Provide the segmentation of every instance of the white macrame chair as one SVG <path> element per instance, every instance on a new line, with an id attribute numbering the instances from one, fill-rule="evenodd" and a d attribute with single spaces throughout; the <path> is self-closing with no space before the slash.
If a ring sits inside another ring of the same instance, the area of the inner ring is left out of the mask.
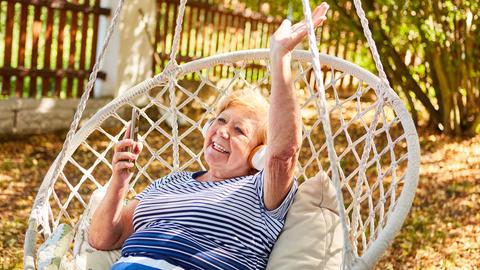
<path id="1" fill-rule="evenodd" d="M 297 173 L 300 181 L 313 176 L 319 170 L 326 170 L 336 187 L 340 216 L 344 234 L 343 269 L 368 269 L 373 267 L 401 227 L 413 200 L 418 180 L 420 157 L 418 137 L 413 121 L 401 100 L 390 87 L 359 0 L 353 0 L 379 73 L 378 77 L 356 65 L 335 57 L 318 53 L 308 0 L 302 0 L 308 29 L 310 51 L 294 51 L 291 58 L 295 76 L 294 84 L 299 92 L 299 97 L 304 115 L 303 142 Z M 78 130 L 79 123 L 113 30 L 117 24 L 124 0 L 120 0 L 115 12 L 103 46 L 81 100 L 62 149 L 44 178 L 33 205 L 24 245 L 24 269 L 35 269 L 34 259 L 37 247 L 61 222 L 76 226 L 93 190 L 106 184 L 111 172 L 110 158 L 115 144 L 122 136 L 130 116 L 129 111 L 133 106 L 141 112 L 141 139 L 145 145 L 142 159 L 136 163 L 137 171 L 131 183 L 130 196 L 134 195 L 156 179 L 172 171 L 205 169 L 202 158 L 201 126 L 211 114 L 221 96 L 236 88 L 249 87 L 267 94 L 269 81 L 269 49 L 246 50 L 217 55 L 179 65 L 175 62 L 186 0 L 180 2 L 170 61 L 163 72 L 133 87 L 101 109 Z M 266 67 L 257 80 L 247 80 L 245 72 L 251 64 Z M 218 66 L 229 67 L 227 77 L 219 81 L 212 75 Z M 357 88 L 346 95 L 341 82 L 352 80 Z M 198 79 L 195 88 L 185 84 L 184 77 Z M 191 108 L 201 111 L 201 115 L 188 113 Z M 139 98 L 148 101 L 141 106 L 136 105 Z M 185 127 L 177 127 L 180 119 L 187 123 Z M 310 75 L 313 70 L 314 80 Z"/>

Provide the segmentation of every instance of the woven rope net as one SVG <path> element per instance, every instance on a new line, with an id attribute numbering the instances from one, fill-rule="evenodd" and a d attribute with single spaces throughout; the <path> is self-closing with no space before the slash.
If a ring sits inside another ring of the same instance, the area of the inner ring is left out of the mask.
<path id="1" fill-rule="evenodd" d="M 169 74 L 161 74 L 132 88 L 114 100 L 96 114 L 76 132 L 63 160 L 57 159 L 46 176 L 36 200 L 29 228 L 41 233 L 44 237 L 31 237 L 26 245 L 39 245 L 59 223 L 68 223 L 75 226 L 87 205 L 91 192 L 107 183 L 111 174 L 111 158 L 114 146 L 122 137 L 130 117 L 131 107 L 137 108 L 140 113 L 139 135 L 145 147 L 136 165 L 136 171 L 130 185 L 129 199 L 157 179 L 173 171 L 207 169 L 203 157 L 201 128 L 207 119 L 213 116 L 213 110 L 222 96 L 237 89 L 251 88 L 268 96 L 270 86 L 268 50 L 253 50 L 215 56 L 179 66 Z M 379 78 L 366 71 L 340 59 L 320 54 L 334 146 L 338 161 L 340 180 L 348 226 L 348 240 L 352 248 L 354 257 L 350 266 L 371 267 L 399 229 L 411 205 L 418 178 L 419 151 L 417 134 L 410 117 L 397 95 L 390 89 L 382 89 Z M 299 183 L 315 175 L 319 170 L 325 170 L 331 176 L 331 165 L 328 159 L 324 131 L 319 115 L 318 93 L 312 72 L 311 55 L 305 51 L 296 51 L 293 55 L 294 86 L 301 104 L 303 119 L 303 142 L 296 173 Z M 52 179 L 53 169 L 59 163 L 61 171 L 57 178 Z M 370 130 L 372 136 L 366 136 Z"/>

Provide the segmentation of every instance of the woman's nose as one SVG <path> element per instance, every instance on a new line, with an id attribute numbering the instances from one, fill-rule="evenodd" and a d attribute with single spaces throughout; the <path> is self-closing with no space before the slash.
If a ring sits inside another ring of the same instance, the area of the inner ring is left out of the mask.
<path id="1" fill-rule="evenodd" d="M 226 126 L 222 126 L 217 129 L 217 133 L 223 138 L 228 139 L 229 137 L 228 128 Z"/>

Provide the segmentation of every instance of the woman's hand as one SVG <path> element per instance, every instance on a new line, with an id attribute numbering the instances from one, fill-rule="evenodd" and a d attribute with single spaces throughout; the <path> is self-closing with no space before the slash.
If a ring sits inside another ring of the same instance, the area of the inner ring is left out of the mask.
<path id="1" fill-rule="evenodd" d="M 129 182 L 133 174 L 130 169 L 134 167 L 134 163 L 138 157 L 143 147 L 141 143 L 133 141 L 130 137 L 130 124 L 129 124 L 122 140 L 115 145 L 113 158 L 112 161 L 112 183 L 125 187 Z M 129 151 L 130 147 L 133 149 L 133 153 Z"/>
<path id="2" fill-rule="evenodd" d="M 271 53 L 277 56 L 283 56 L 289 54 L 305 37 L 307 33 L 307 25 L 305 21 L 298 22 L 292 26 L 290 20 L 284 20 L 280 26 L 270 39 L 270 45 Z M 314 27 L 320 26 L 326 19 L 326 13 L 330 7 L 327 3 L 323 2 L 321 5 L 317 6 L 312 14 L 312 18 Z"/>

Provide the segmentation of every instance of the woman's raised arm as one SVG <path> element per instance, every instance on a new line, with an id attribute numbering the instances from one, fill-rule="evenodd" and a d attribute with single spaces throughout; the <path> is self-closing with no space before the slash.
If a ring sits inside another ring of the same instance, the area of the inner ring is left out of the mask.
<path id="1" fill-rule="evenodd" d="M 272 82 L 271 86 L 269 119 L 268 130 L 268 150 L 265 171 L 264 196 L 264 202 L 267 209 L 273 210 L 279 206 L 291 188 L 295 166 L 297 161 L 302 140 L 302 122 L 300 110 L 292 84 L 291 65 L 291 51 L 305 38 L 307 31 L 307 26 L 305 22 L 300 22 L 292 26 L 290 21 L 284 20 L 280 26 L 271 38 L 270 43 L 271 73 L 271 78 Z M 322 24 L 326 19 L 325 15 L 329 7 L 327 3 L 323 3 L 316 8 L 312 15 L 313 21 L 316 27 Z"/>

